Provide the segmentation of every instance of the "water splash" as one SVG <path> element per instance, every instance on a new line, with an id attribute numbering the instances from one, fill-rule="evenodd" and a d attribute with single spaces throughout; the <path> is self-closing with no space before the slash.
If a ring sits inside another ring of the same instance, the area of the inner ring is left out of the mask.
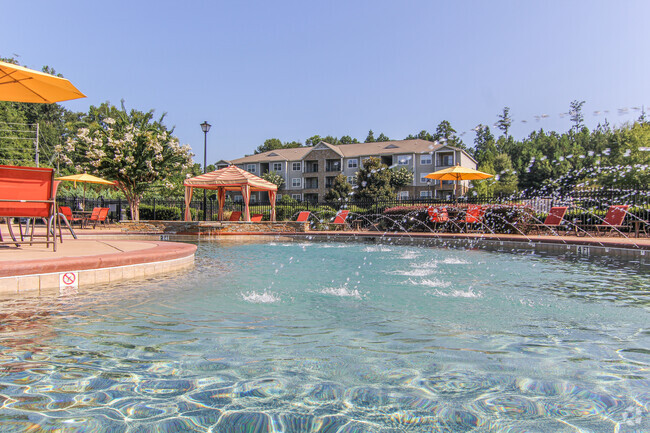
<path id="1" fill-rule="evenodd" d="M 352 297 L 356 299 L 361 299 L 361 295 L 359 291 L 355 289 L 350 290 L 346 285 L 339 287 L 327 287 L 320 291 L 320 293 L 325 294 L 341 297 Z"/>
<path id="2" fill-rule="evenodd" d="M 259 293 L 255 291 L 251 291 L 244 293 L 240 293 L 244 301 L 252 303 L 273 303 L 278 302 L 281 300 L 278 295 L 271 292 L 267 292 L 266 289 L 263 293 Z"/>

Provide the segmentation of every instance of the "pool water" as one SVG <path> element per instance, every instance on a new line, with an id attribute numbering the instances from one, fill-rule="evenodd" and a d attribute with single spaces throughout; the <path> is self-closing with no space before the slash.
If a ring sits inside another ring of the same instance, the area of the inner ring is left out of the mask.
<path id="1" fill-rule="evenodd" d="M 351 243 L 215 243 L 200 243 L 195 270 L 168 277 L 87 289 L 72 293 L 1 301 L 0 432 L 116 432 L 473 432 L 650 432 L 650 280 L 647 268 L 631 263 L 560 256 Z"/>

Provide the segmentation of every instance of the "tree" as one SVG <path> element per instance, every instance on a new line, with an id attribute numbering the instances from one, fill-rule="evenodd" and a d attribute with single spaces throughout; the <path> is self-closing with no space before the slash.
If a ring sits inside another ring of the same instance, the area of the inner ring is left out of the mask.
<path id="1" fill-rule="evenodd" d="M 257 154 L 269 151 L 283 148 L 283 144 L 282 144 L 281 140 L 280 140 L 276 138 L 272 138 L 265 140 L 263 145 L 258 146 L 253 153 Z"/>
<path id="2" fill-rule="evenodd" d="M 485 125 L 478 125 L 476 129 L 476 136 L 474 140 L 474 156 L 479 166 L 483 164 L 492 164 L 497 153 L 494 136 L 491 132 L 489 127 Z"/>
<path id="3" fill-rule="evenodd" d="M 582 107 L 586 101 L 573 100 L 570 104 L 570 109 L 569 113 L 570 115 L 570 119 L 574 124 L 573 129 L 578 130 L 582 129 L 584 126 L 584 117 L 582 113 Z"/>
<path id="4" fill-rule="evenodd" d="M 75 133 L 67 139 L 65 146 L 59 145 L 56 150 L 61 153 L 64 161 L 80 171 L 87 171 L 117 182 L 116 186 L 128 200 L 133 220 L 139 221 L 139 204 L 144 193 L 155 181 L 162 181 L 190 167 L 193 156 L 188 145 L 181 146 L 178 140 L 163 123 L 164 114 L 157 120 L 153 120 L 153 110 L 145 113 L 137 110 L 126 111 L 123 104 L 121 111 L 107 102 L 98 107 L 91 106 L 87 115 L 84 116 Z"/>
<path id="5" fill-rule="evenodd" d="M 378 142 L 383 142 L 390 141 L 390 140 L 387 136 L 382 133 L 380 133 L 376 140 Z"/>
<path id="6" fill-rule="evenodd" d="M 439 141 L 450 146 L 468 150 L 464 144 L 460 138 L 456 135 L 456 131 L 451 125 L 449 121 L 443 119 L 438 125 L 435 132 L 432 137 L 434 141 Z"/>
<path id="7" fill-rule="evenodd" d="M 365 140 L 365 143 L 374 142 L 375 142 L 374 134 L 372 130 L 369 130 L 369 132 Z"/>
<path id="8" fill-rule="evenodd" d="M 392 174 L 390 169 L 384 164 L 382 164 L 380 159 L 375 157 L 371 157 L 363 161 L 363 167 L 358 170 L 357 175 L 357 190 L 355 194 L 356 198 L 363 200 L 383 200 L 395 198 L 395 193 L 391 183 Z"/>
<path id="9" fill-rule="evenodd" d="M 348 135 L 345 135 L 340 138 L 340 144 L 354 144 L 358 143 L 358 140 L 356 138 L 352 138 L 352 137 Z"/>
<path id="10" fill-rule="evenodd" d="M 305 140 L 305 145 L 308 146 L 315 146 L 321 142 L 323 140 L 322 139 L 319 135 L 315 135 Z"/>
<path id="11" fill-rule="evenodd" d="M 338 174 L 335 178 L 331 188 L 327 192 L 324 197 L 326 201 L 346 201 L 349 197 L 353 190 L 352 185 L 347 181 L 347 177 L 342 174 Z"/>
<path id="12" fill-rule="evenodd" d="M 393 188 L 398 189 L 405 186 L 412 185 L 413 181 L 413 172 L 405 167 L 401 167 L 397 168 L 390 169 L 391 176 L 390 183 Z"/>
<path id="13" fill-rule="evenodd" d="M 510 157 L 506 154 L 501 153 L 496 156 L 493 163 L 494 169 L 497 174 L 495 177 L 496 183 L 494 186 L 494 193 L 501 194 L 511 194 L 517 191 L 517 176 L 513 167 Z"/>
<path id="14" fill-rule="evenodd" d="M 503 110 L 502 114 L 498 115 L 497 127 L 504 132 L 504 136 L 508 137 L 508 131 L 512 123 L 512 120 L 510 116 L 509 117 L 509 112 L 510 108 L 506 106 Z"/>
<path id="15" fill-rule="evenodd" d="M 274 184 L 280 189 L 284 183 L 284 179 L 282 175 L 274 171 L 269 171 L 260 176 L 264 179 Z"/>

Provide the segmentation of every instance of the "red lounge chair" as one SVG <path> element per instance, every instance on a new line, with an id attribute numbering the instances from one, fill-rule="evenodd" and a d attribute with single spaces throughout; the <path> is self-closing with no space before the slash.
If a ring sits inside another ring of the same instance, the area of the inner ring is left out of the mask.
<path id="1" fill-rule="evenodd" d="M 230 216 L 229 221 L 239 221 L 241 216 L 241 211 L 233 211 Z"/>
<path id="2" fill-rule="evenodd" d="M 434 224 L 434 230 L 437 229 L 438 224 L 446 224 L 449 220 L 448 212 L 446 207 L 438 208 L 439 207 L 428 206 L 427 211 L 429 217 L 429 221 Z"/>
<path id="3" fill-rule="evenodd" d="M 332 224 L 334 224 L 335 229 L 339 227 L 345 228 L 346 226 L 346 220 L 348 216 L 349 212 L 349 210 L 339 210 L 336 215 Z"/>
<path id="4" fill-rule="evenodd" d="M 251 222 L 261 222 L 263 217 L 263 214 L 253 214 L 251 217 Z"/>
<path id="5" fill-rule="evenodd" d="M 310 211 L 301 211 L 298 216 L 296 220 L 296 222 L 308 222 L 308 219 L 310 215 Z"/>
<path id="6" fill-rule="evenodd" d="M 97 207 L 94 207 L 92 213 L 89 217 L 85 217 L 83 223 L 83 225 L 86 225 L 94 221 L 97 221 L 101 208 Z"/>
<path id="7" fill-rule="evenodd" d="M 534 226 L 539 233 L 543 229 L 548 229 L 552 231 L 559 229 L 563 225 L 564 219 L 568 207 L 564 206 L 557 206 L 550 209 L 549 213 L 545 219 L 543 224 L 534 224 Z M 568 232 L 568 227 L 566 229 Z"/>
<path id="8" fill-rule="evenodd" d="M 60 206 L 59 208 L 59 212 L 64 216 L 71 226 L 74 222 L 78 222 L 81 226 L 82 221 L 83 223 L 83 218 L 75 217 L 73 215 L 71 208 L 66 206 Z"/>
<path id="9" fill-rule="evenodd" d="M 470 232 L 470 225 L 477 225 L 477 231 L 482 226 L 485 213 L 485 209 L 479 205 L 468 205 L 465 215 L 464 219 L 459 222 L 464 224 L 465 232 Z"/>
<path id="10" fill-rule="evenodd" d="M 609 229 L 611 235 L 615 230 L 620 232 L 619 228 L 620 229 L 624 227 L 623 223 L 629 207 L 628 205 L 614 205 L 610 206 L 604 219 L 603 224 L 599 224 L 595 225 L 596 230 L 599 236 L 601 229 L 605 230 Z"/>
<path id="11" fill-rule="evenodd" d="M 56 251 L 56 235 L 50 240 L 51 233 L 56 233 L 58 215 L 56 211 L 54 170 L 50 168 L 20 167 L 13 166 L 0 166 L 0 217 L 5 217 L 13 242 L 0 242 L 4 244 L 38 243 L 52 244 L 53 251 Z M 13 218 L 43 218 L 47 225 L 45 237 L 45 241 L 34 241 L 34 234 L 33 230 L 29 241 L 25 241 L 21 232 L 21 241 L 16 240 L 11 225 Z"/>

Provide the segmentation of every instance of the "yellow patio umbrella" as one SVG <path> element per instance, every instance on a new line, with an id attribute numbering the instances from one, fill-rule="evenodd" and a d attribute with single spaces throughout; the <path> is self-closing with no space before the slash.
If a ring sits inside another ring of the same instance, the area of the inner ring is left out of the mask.
<path id="1" fill-rule="evenodd" d="M 38 103 L 52 103 L 86 97 L 69 80 L 13 64 L 0 61 L 0 100 L 4 101 Z"/>
<path id="2" fill-rule="evenodd" d="M 426 178 L 440 180 L 451 180 L 456 181 L 454 188 L 454 194 L 456 197 L 456 190 L 458 182 L 462 180 L 478 180 L 493 177 L 493 175 L 469 168 L 461 166 L 458 164 L 455 166 L 430 173 L 424 176 Z"/>
<path id="3" fill-rule="evenodd" d="M 84 183 L 83 199 L 82 205 L 85 209 L 85 184 L 87 183 L 109 185 L 115 185 L 115 182 L 103 179 L 86 173 L 81 173 L 83 174 L 78 174 L 59 177 L 55 178 L 56 180 L 67 181 L 73 181 L 75 188 L 78 181 L 79 182 Z"/>

